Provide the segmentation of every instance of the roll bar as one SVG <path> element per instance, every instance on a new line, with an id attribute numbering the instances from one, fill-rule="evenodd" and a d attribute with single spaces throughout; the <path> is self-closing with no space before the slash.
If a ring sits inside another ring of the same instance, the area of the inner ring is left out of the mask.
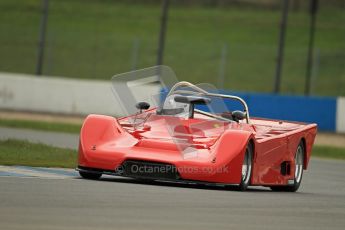
<path id="1" fill-rule="evenodd" d="M 231 99 L 239 101 L 243 106 L 246 117 L 246 121 L 249 125 L 250 124 L 250 120 L 248 107 L 245 101 L 241 98 L 237 96 L 221 94 L 212 93 L 208 92 L 193 84 L 189 82 L 185 81 L 181 81 L 181 82 L 176 83 L 171 89 L 168 94 L 168 96 L 172 95 L 174 93 L 178 93 L 189 94 L 196 93 L 186 90 L 176 90 L 180 87 L 189 87 L 194 90 L 200 95 L 223 98 Z M 227 120 L 223 118 L 210 113 L 198 110 L 197 111 L 203 114 L 222 119 L 223 120 Z"/>

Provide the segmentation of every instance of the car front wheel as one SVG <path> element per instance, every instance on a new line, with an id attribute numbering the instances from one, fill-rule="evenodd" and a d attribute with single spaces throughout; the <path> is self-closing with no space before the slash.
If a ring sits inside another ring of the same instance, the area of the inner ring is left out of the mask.
<path id="1" fill-rule="evenodd" d="M 94 180 L 100 179 L 99 178 L 103 175 L 99 173 L 95 173 L 83 172 L 80 171 L 79 173 L 82 178 Z"/>
<path id="2" fill-rule="evenodd" d="M 243 163 L 242 165 L 241 182 L 239 185 L 239 190 L 241 191 L 245 191 L 247 188 L 249 186 L 252 172 L 252 168 L 253 152 L 253 147 L 251 143 L 249 143 L 246 148 L 246 151 L 244 157 Z"/>

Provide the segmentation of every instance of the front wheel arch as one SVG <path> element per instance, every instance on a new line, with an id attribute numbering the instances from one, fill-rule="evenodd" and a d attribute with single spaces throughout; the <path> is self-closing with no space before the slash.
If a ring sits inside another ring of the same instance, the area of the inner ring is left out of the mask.
<path id="1" fill-rule="evenodd" d="M 255 143 L 253 139 L 250 139 L 248 142 L 248 144 L 251 144 L 252 148 L 252 155 L 253 153 L 252 158 L 253 158 L 252 161 L 253 159 L 253 163 L 256 157 L 255 147 Z"/>

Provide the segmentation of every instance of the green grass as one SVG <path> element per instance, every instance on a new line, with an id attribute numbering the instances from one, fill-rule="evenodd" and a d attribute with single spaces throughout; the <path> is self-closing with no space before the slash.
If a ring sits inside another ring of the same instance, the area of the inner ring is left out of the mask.
<path id="1" fill-rule="evenodd" d="M 72 168 L 76 167 L 77 161 L 77 153 L 75 150 L 60 148 L 53 147 L 43 144 L 36 144 L 24 141 L 10 139 L 8 140 L 0 140 L 0 165 L 24 165 L 29 166 L 52 167 L 57 167 Z M 315 146 L 313 150 L 312 157 L 330 158 L 333 159 L 345 160 L 345 148 L 341 148 L 321 146 Z"/>
<path id="2" fill-rule="evenodd" d="M 205 82 L 217 84 L 222 44 L 228 44 L 228 53 L 225 85 L 220 87 L 241 91 L 272 92 L 280 14 L 280 10 L 269 10 L 231 7 L 226 8 L 216 7 L 181 7 L 173 5 L 170 9 L 164 63 L 175 70 L 179 80 L 188 80 L 196 83 Z M 111 1 L 59 0 L 51 0 L 50 5 L 44 73 L 48 75 L 95 79 L 109 79 L 114 74 L 129 71 L 131 67 L 133 41 L 138 38 L 140 45 L 138 60 L 138 69 L 155 65 L 160 12 L 160 6 L 152 4 L 125 4 Z M 37 46 L 41 7 L 41 1 L 33 0 L 1 0 L 0 5 L 0 71 L 35 73 Z M 329 8 L 321 7 L 318 15 L 315 46 L 320 50 L 320 64 L 317 78 L 313 80 L 313 93 L 319 95 L 345 95 L 345 26 L 345 15 L 342 8 Z M 292 94 L 299 94 L 303 93 L 308 36 L 309 16 L 306 9 L 298 12 L 291 12 L 289 16 L 282 80 L 282 92 Z"/>
<path id="3" fill-rule="evenodd" d="M 17 128 L 32 129 L 36 130 L 51 131 L 56 132 L 73 133 L 77 134 L 80 132 L 81 126 L 81 125 L 65 123 L 55 122 L 34 121 L 28 120 L 7 119 L 0 119 L 0 126 L 4 127 Z"/>
<path id="4" fill-rule="evenodd" d="M 60 148 L 53 147 L 43 144 L 36 144 L 24 141 L 10 139 L 8 140 L 0 140 L 0 165 L 23 165 L 30 166 L 53 167 L 57 167 L 72 168 L 76 167 L 77 163 L 77 153 L 75 150 Z"/>
<path id="5" fill-rule="evenodd" d="M 313 149 L 312 153 L 312 157 L 330 158 L 335 159 L 340 159 L 345 160 L 345 148 L 334 147 L 324 146 L 314 146 Z"/>

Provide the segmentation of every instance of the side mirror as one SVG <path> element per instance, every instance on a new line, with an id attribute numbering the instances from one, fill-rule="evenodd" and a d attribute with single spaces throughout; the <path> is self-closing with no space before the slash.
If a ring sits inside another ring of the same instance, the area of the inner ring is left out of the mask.
<path id="1" fill-rule="evenodd" d="M 246 117 L 246 113 L 238 110 L 232 112 L 232 117 L 234 121 L 239 122 L 241 120 L 245 119 Z"/>
<path id="2" fill-rule="evenodd" d="M 135 105 L 136 107 L 136 108 L 140 110 L 140 113 L 142 113 L 142 110 L 146 110 L 150 108 L 150 104 L 146 102 L 139 102 Z"/>

